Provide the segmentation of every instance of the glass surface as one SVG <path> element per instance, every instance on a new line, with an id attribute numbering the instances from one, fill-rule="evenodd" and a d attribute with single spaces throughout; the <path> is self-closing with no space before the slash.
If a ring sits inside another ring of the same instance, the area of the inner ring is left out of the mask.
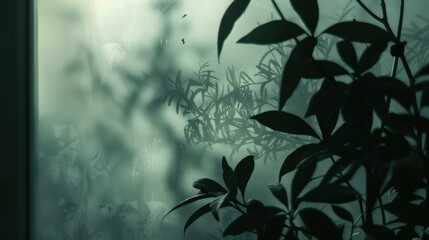
<path id="1" fill-rule="evenodd" d="M 287 153 L 306 139 L 288 138 L 266 129 L 261 134 L 248 118 L 258 113 L 278 109 L 278 88 L 281 69 L 291 49 L 286 44 L 268 46 L 260 45 L 236 44 L 237 40 L 259 25 L 279 17 L 272 6 L 261 1 L 253 1 L 226 41 L 219 61 L 217 55 L 217 37 L 220 21 L 231 0 L 38 0 L 36 4 L 37 26 L 37 49 L 38 95 L 37 158 L 35 173 L 35 240 L 80 239 L 126 240 L 143 239 L 183 239 L 183 225 L 198 204 L 173 212 L 162 221 L 163 216 L 180 201 L 196 193 L 191 183 L 200 178 L 222 179 L 220 160 L 225 155 L 232 166 L 250 153 L 256 156 L 256 172 L 249 184 L 248 198 L 267 199 L 268 203 L 276 204 L 265 185 L 277 182 L 277 171 Z M 219 224 L 209 214 L 189 227 L 185 239 L 221 239 L 225 224 L 233 218 L 225 211 Z M 321 5 L 320 31 L 338 20 L 349 1 L 338 0 Z M 298 90 L 290 101 L 291 110 L 302 116 L 306 113 L 301 98 L 321 86 L 316 82 L 309 81 Z M 303 24 L 287 4 L 279 3 L 287 19 Z M 387 60 L 374 67 L 376 71 L 388 74 L 392 63 Z M 345 19 L 367 19 L 359 9 L 347 15 Z M 219 103 L 216 94 L 227 95 L 238 104 Z M 268 75 L 274 79 L 262 87 L 268 76 L 260 72 L 264 67 L 273 72 Z M 182 86 L 187 96 L 181 96 L 177 86 Z M 254 239 L 246 235 L 240 239 Z M 259 142 L 263 133 L 266 138 Z M 260 106 L 256 99 L 263 101 Z"/>

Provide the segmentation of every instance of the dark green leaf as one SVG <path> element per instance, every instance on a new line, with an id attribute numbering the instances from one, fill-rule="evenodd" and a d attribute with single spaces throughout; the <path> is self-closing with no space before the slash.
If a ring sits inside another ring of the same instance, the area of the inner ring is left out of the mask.
<path id="1" fill-rule="evenodd" d="M 410 155 L 412 151 L 411 147 L 409 143 L 403 135 L 398 133 L 386 133 L 386 136 L 381 143 L 382 147 L 381 148 L 381 156 L 377 156 L 377 158 L 383 158 L 385 161 L 399 159 L 404 158 Z"/>
<path id="2" fill-rule="evenodd" d="M 355 69 L 357 65 L 357 55 L 355 50 L 354 47 L 350 41 L 339 41 L 337 44 L 337 48 L 339 55 L 344 62 L 353 69 Z"/>
<path id="3" fill-rule="evenodd" d="M 264 24 L 251 31 L 251 32 L 239 40 L 238 43 L 264 44 L 274 44 L 283 42 L 297 37 L 305 33 L 299 26 L 294 23 L 288 21 L 282 20 L 276 20 Z"/>
<path id="4" fill-rule="evenodd" d="M 414 226 L 410 224 L 408 224 L 400 229 L 395 238 L 395 240 L 403 240 L 418 239 L 419 237 L 419 236 L 415 231 Z"/>
<path id="5" fill-rule="evenodd" d="M 428 64 L 424 66 L 415 74 L 415 78 L 417 78 L 421 77 L 425 75 L 429 75 L 429 64 Z"/>
<path id="6" fill-rule="evenodd" d="M 287 193 L 284 187 L 281 183 L 277 183 L 279 184 L 273 185 L 268 186 L 273 195 L 287 208 L 288 208 L 288 200 Z"/>
<path id="7" fill-rule="evenodd" d="M 299 214 L 304 224 L 311 233 L 320 240 L 338 240 L 342 239 L 342 235 L 340 230 L 339 230 L 328 216 L 319 210 L 311 208 L 307 208 L 300 211 Z"/>
<path id="8" fill-rule="evenodd" d="M 364 86 L 366 88 L 380 92 L 394 99 L 399 103 L 406 109 L 409 109 L 413 101 L 413 97 L 411 93 L 410 88 L 400 80 L 398 79 L 386 76 L 383 76 L 375 78 L 363 78 L 359 80 L 357 84 Z M 361 89 L 364 90 L 366 89 Z"/>
<path id="9" fill-rule="evenodd" d="M 346 203 L 357 200 L 356 192 L 348 187 L 337 185 L 329 186 L 323 185 L 314 188 L 305 194 L 301 199 L 301 201 L 312 202 L 316 202 L 336 204 Z"/>
<path id="10" fill-rule="evenodd" d="M 390 213 L 391 213 L 397 217 L 396 221 L 399 222 L 416 224 L 423 225 L 425 220 L 424 209 L 421 205 L 414 204 L 406 201 L 407 200 L 403 200 L 399 199 L 387 204 L 384 206 L 386 210 Z"/>
<path id="11" fill-rule="evenodd" d="M 261 201 L 253 199 L 248 199 L 246 203 L 247 207 L 247 212 L 250 212 L 257 209 L 264 207 L 264 205 Z"/>
<path id="12" fill-rule="evenodd" d="M 237 193 L 237 186 L 238 188 L 236 177 L 231 167 L 229 166 L 225 157 L 222 158 L 223 177 L 225 183 L 229 191 L 230 196 L 233 198 L 235 198 Z"/>
<path id="13" fill-rule="evenodd" d="M 352 83 L 352 88 L 346 97 L 344 103 L 341 107 L 341 113 L 344 120 L 350 125 L 353 130 L 354 137 L 359 137 L 363 141 L 370 136 L 371 131 L 373 123 L 373 110 L 370 104 L 365 100 L 366 92 L 356 86 L 353 86 L 357 81 Z"/>
<path id="14" fill-rule="evenodd" d="M 219 29 L 218 34 L 218 42 L 217 40 L 218 48 L 218 56 L 219 58 L 223 47 L 223 45 L 225 40 L 231 32 L 233 28 L 235 23 L 240 17 L 243 14 L 250 2 L 250 0 L 234 0 L 228 8 L 222 18 Z"/>
<path id="15" fill-rule="evenodd" d="M 414 91 L 424 91 L 429 90 L 429 81 L 422 81 L 424 82 L 419 82 L 415 84 L 414 89 Z"/>
<path id="16" fill-rule="evenodd" d="M 202 192 L 204 193 L 208 193 L 212 194 L 216 196 L 227 192 L 227 190 L 218 183 L 215 181 L 207 178 L 203 178 L 198 180 L 193 183 L 193 187 L 198 189 Z"/>
<path id="17" fill-rule="evenodd" d="M 291 53 L 283 70 L 282 77 L 282 81 L 280 91 L 279 109 L 281 110 L 284 106 L 286 102 L 292 95 L 298 85 L 301 78 L 301 74 L 306 70 L 302 67 L 305 62 L 307 62 L 311 59 L 313 51 L 317 43 L 317 39 L 313 37 L 308 37 L 303 40 L 297 43 L 297 44 Z"/>
<path id="18" fill-rule="evenodd" d="M 319 138 L 317 134 L 314 130 L 309 124 L 299 117 L 290 113 L 285 112 L 281 111 L 269 111 L 257 115 L 250 118 L 257 120 L 261 124 L 274 130 L 282 132 L 291 134 L 312 136 L 316 138 Z"/>
<path id="19" fill-rule="evenodd" d="M 345 40 L 350 41 L 366 43 L 370 43 L 385 42 L 389 39 L 389 35 L 386 31 L 379 27 L 372 24 L 362 22 L 350 21 L 341 22 L 331 26 L 327 29 L 324 32 L 341 38 Z"/>
<path id="20" fill-rule="evenodd" d="M 231 235 L 235 236 L 243 233 L 252 231 L 268 223 L 278 214 L 282 212 L 282 210 L 278 208 L 274 207 L 262 207 L 249 212 L 244 214 L 240 216 L 231 223 L 225 230 L 223 234 L 224 237 Z"/>
<path id="21" fill-rule="evenodd" d="M 360 59 L 356 68 L 356 72 L 359 74 L 364 72 L 366 71 L 375 65 L 379 60 L 382 54 L 385 50 L 387 46 L 387 40 L 386 42 L 376 43 L 372 44 L 368 47 L 366 49 L 363 53 Z"/>
<path id="22" fill-rule="evenodd" d="M 219 221 L 219 217 L 218 213 L 219 209 L 223 206 L 228 195 L 229 194 L 225 194 L 217 197 L 210 203 L 210 208 L 214 218 L 218 221 Z"/>
<path id="23" fill-rule="evenodd" d="M 333 163 L 333 165 L 329 168 L 324 177 L 321 183 L 321 185 L 328 185 L 334 177 L 342 173 L 342 171 L 346 169 L 352 162 L 357 160 L 356 157 L 356 156 L 352 157 L 345 157 L 341 158 Z"/>
<path id="24" fill-rule="evenodd" d="M 402 133 L 408 134 L 412 136 L 413 134 L 413 128 L 418 129 L 427 133 L 429 133 L 429 119 L 422 117 L 417 117 L 407 114 L 400 114 L 390 113 L 390 127 L 393 129 Z"/>
<path id="25" fill-rule="evenodd" d="M 336 63 L 330 61 L 324 60 L 310 60 L 302 67 L 306 70 L 302 72 L 301 77 L 306 78 L 316 79 L 321 78 L 334 76 L 347 75 L 349 74 L 344 68 Z"/>
<path id="26" fill-rule="evenodd" d="M 184 234 L 189 226 L 198 219 L 205 214 L 210 212 L 210 202 L 202 207 L 196 210 L 189 218 L 185 224 L 184 230 Z"/>
<path id="27" fill-rule="evenodd" d="M 386 227 L 378 225 L 371 225 L 367 226 L 364 226 L 363 229 L 365 231 L 366 235 L 366 239 L 371 240 L 377 240 L 381 239 L 386 240 L 394 240 L 395 236 L 393 230 L 389 229 Z"/>
<path id="28" fill-rule="evenodd" d="M 248 156 L 244 158 L 243 158 L 237 165 L 234 171 L 234 173 L 237 179 L 237 183 L 240 190 L 244 198 L 244 196 L 245 190 L 249 180 L 253 172 L 255 164 L 254 161 L 254 156 Z"/>
<path id="29" fill-rule="evenodd" d="M 265 227 L 260 238 L 257 239 L 262 240 L 279 240 L 281 236 L 284 227 L 284 223 L 286 219 L 286 215 L 285 214 L 281 214 L 274 217 Z"/>
<path id="30" fill-rule="evenodd" d="M 306 159 L 313 154 L 314 154 L 322 150 L 322 148 L 320 144 L 316 144 L 312 143 L 311 144 L 303 145 L 296 149 L 286 157 L 281 167 L 279 177 L 279 181 L 281 180 L 282 176 L 296 169 L 297 166 Z"/>
<path id="31" fill-rule="evenodd" d="M 175 210 L 181 207 L 189 204 L 196 201 L 203 199 L 213 197 L 207 194 L 200 194 L 188 198 L 184 200 L 177 205 L 175 207 L 165 214 L 162 220 L 170 213 Z"/>
<path id="32" fill-rule="evenodd" d="M 341 101 L 342 103 L 342 97 L 339 91 L 337 91 L 334 80 L 326 79 L 323 82 L 320 90 L 314 94 L 310 101 L 307 111 L 306 116 L 316 115 L 318 123 L 322 133 L 322 135 L 325 140 L 330 137 L 331 134 L 337 123 L 340 111 Z"/>
<path id="33" fill-rule="evenodd" d="M 298 203 L 298 197 L 301 192 L 310 181 L 316 168 L 317 162 L 311 159 L 309 160 L 308 160 L 302 164 L 300 166 L 296 172 L 292 181 L 291 188 L 291 194 L 292 208 L 296 208 L 296 206 Z"/>
<path id="34" fill-rule="evenodd" d="M 290 2 L 295 11 L 297 12 L 301 19 L 313 35 L 314 33 L 318 23 L 319 17 L 319 9 L 318 5 L 317 0 L 305 0 L 307 1 L 299 0 L 290 0 Z"/>
<path id="35" fill-rule="evenodd" d="M 285 239 L 283 240 L 299 240 L 295 235 L 294 231 L 289 229 L 286 234 L 285 237 Z"/>
<path id="36" fill-rule="evenodd" d="M 332 135 L 332 136 L 327 143 L 333 144 L 336 145 L 344 144 L 343 143 L 351 141 L 355 132 L 352 130 L 354 130 L 351 124 L 347 122 L 345 122 L 340 126 L 338 127 Z"/>
<path id="37" fill-rule="evenodd" d="M 343 208 L 338 206 L 333 205 L 331 206 L 335 214 L 342 219 L 347 221 L 353 223 L 354 220 L 352 214 L 347 210 Z"/>

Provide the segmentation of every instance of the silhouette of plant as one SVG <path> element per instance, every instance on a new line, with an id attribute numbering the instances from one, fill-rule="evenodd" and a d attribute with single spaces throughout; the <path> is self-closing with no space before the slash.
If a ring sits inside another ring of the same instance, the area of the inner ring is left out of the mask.
<path id="1" fill-rule="evenodd" d="M 210 69 L 209 63 L 205 63 L 199 66 L 199 70 L 194 73 L 194 78 L 183 79 L 182 73 L 178 72 L 175 79 L 169 78 L 169 91 L 164 100 L 169 106 L 175 103 L 176 113 L 180 112 L 189 119 L 184 129 L 186 139 L 189 144 L 196 144 L 203 143 L 210 147 L 216 144 L 225 144 L 232 147 L 231 156 L 243 149 L 247 150 L 249 154 L 254 155 L 265 160 L 274 160 L 285 151 L 298 146 L 304 140 L 291 136 L 285 136 L 278 132 L 274 132 L 250 119 L 253 115 L 261 113 L 268 109 L 277 108 L 277 99 L 271 96 L 279 94 L 280 82 L 284 65 L 288 55 L 295 46 L 294 40 L 284 42 L 277 42 L 267 45 L 268 50 L 261 58 L 257 66 L 258 71 L 253 77 L 243 71 L 237 74 L 233 67 L 228 68 L 225 81 L 220 80 L 214 71 Z M 330 58 L 336 42 L 335 37 L 327 35 L 320 38 L 315 54 L 325 59 Z M 297 90 L 301 96 L 308 98 L 316 90 L 319 83 L 314 81 L 304 81 L 301 89 Z M 351 4 L 350 0 L 337 20 L 342 21 L 353 8 Z M 302 110 L 305 106 L 300 102 L 291 104 L 293 110 Z M 247 39 L 239 40 L 245 43 Z"/>
<path id="2" fill-rule="evenodd" d="M 360 0 L 355 1 L 375 22 L 340 21 L 322 31 L 318 28 L 319 8 L 317 0 L 290 0 L 290 4 L 305 25 L 305 29 L 285 18 L 274 0 L 271 2 L 281 18 L 261 25 L 239 40 L 238 43 L 259 44 L 275 44 L 291 40 L 295 43 L 282 70 L 278 110 L 268 110 L 249 117 L 255 122 L 271 129 L 278 134 L 300 136 L 310 141 L 298 147 L 287 156 L 279 170 L 279 183 L 268 187 L 281 206 L 266 206 L 260 201 L 245 198 L 246 188 L 255 166 L 253 155 L 243 158 L 233 170 L 226 159 L 222 157 L 223 185 L 208 178 L 198 179 L 193 185 L 198 191 L 197 195 L 184 200 L 171 210 L 167 215 L 178 208 L 203 199 L 212 199 L 193 213 L 187 221 L 184 230 L 208 212 L 219 222 L 219 210 L 227 207 L 235 209 L 240 215 L 224 229 L 223 236 L 237 236 L 247 232 L 255 233 L 258 239 L 319 239 L 323 240 L 352 239 L 357 235 L 364 235 L 368 239 L 429 239 L 429 120 L 423 111 L 429 104 L 429 67 L 424 58 L 419 58 L 420 64 L 424 66 L 413 72 L 404 53 L 406 42 L 402 39 L 404 7 L 405 1 L 400 0 L 399 21 L 397 32 L 393 30 L 388 19 L 385 0 L 381 0 L 381 17 L 372 11 Z M 290 111 L 290 98 L 304 79 L 320 82 L 320 86 L 311 97 L 304 117 L 318 121 L 315 126 Z M 235 23 L 246 10 L 251 0 L 234 0 L 227 9 L 221 21 L 218 36 L 218 56 L 220 57 L 224 41 L 232 31 Z M 334 45 L 338 54 L 336 59 L 318 59 L 315 50 L 327 35 L 335 37 Z M 379 62 L 387 49 L 393 59 L 393 68 L 389 76 L 378 76 L 370 69 Z M 399 61 L 408 80 L 407 84 L 397 77 Z M 281 182 L 285 175 L 291 175 L 291 185 Z M 241 90 L 243 96 L 252 96 L 248 89 Z"/>

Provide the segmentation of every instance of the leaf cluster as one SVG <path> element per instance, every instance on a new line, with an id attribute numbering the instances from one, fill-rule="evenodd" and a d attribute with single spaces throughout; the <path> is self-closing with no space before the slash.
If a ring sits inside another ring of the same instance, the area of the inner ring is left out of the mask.
<path id="1" fill-rule="evenodd" d="M 283 19 L 260 25 L 237 42 L 255 44 L 272 44 L 292 40 L 296 42 L 283 68 L 279 94 L 279 110 L 264 111 L 250 118 L 274 131 L 289 135 L 306 136 L 312 142 L 303 144 L 287 155 L 279 170 L 279 183 L 268 187 L 282 207 L 266 206 L 258 200 L 245 200 L 244 192 L 242 201 L 237 200 L 237 179 L 245 178 L 247 183 L 252 171 L 240 174 L 229 167 L 224 158 L 222 162 L 225 187 L 205 179 L 197 181 L 193 186 L 200 190 L 200 194 L 214 198 L 205 208 L 204 212 L 212 212 L 216 220 L 218 206 L 231 206 L 242 214 L 224 229 L 224 236 L 253 232 L 260 239 L 351 239 L 358 234 L 363 234 L 368 239 L 428 239 L 429 215 L 429 119 L 423 112 L 429 105 L 429 64 L 412 73 L 404 51 L 391 52 L 394 62 L 394 69 L 390 75 L 377 75 L 370 69 L 379 62 L 389 45 L 396 50 L 405 43 L 401 41 L 401 31 L 394 33 L 387 19 L 385 1 L 381 1 L 383 17 L 379 17 L 358 0 L 360 5 L 381 25 L 357 21 L 341 21 L 321 31 L 318 27 L 319 6 L 317 0 L 290 0 L 291 5 L 304 23 L 304 28 L 285 19 L 274 0 L 272 3 Z M 288 110 L 289 99 L 304 79 L 320 82 L 320 86 L 310 98 L 305 119 Z M 220 55 L 223 45 L 238 18 L 246 11 L 249 1 L 235 0 L 224 14 L 219 31 L 218 46 Z M 328 34 L 338 40 L 334 43 L 339 59 L 319 59 L 314 54 L 321 38 Z M 397 77 L 397 65 L 400 60 L 409 83 Z M 290 189 L 282 180 L 285 175 L 291 175 Z M 317 120 L 317 126 L 307 123 L 310 118 Z M 317 208 L 321 204 L 327 206 L 328 210 Z M 329 164 L 328 168 L 324 170 L 319 166 Z M 358 46 L 365 46 L 359 55 Z M 178 207 L 191 203 L 187 201 L 178 205 Z M 360 209 L 354 212 L 356 205 Z"/>

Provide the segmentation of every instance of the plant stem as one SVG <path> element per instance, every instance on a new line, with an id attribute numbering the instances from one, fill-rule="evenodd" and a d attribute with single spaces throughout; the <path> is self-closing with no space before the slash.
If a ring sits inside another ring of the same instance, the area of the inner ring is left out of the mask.
<path id="1" fill-rule="evenodd" d="M 400 13 L 398 25 L 397 36 L 398 40 L 400 40 L 402 32 L 403 21 L 404 11 L 405 6 L 404 4 L 404 0 L 401 0 Z"/>
<path id="2" fill-rule="evenodd" d="M 282 20 L 286 21 L 286 19 L 282 13 L 280 9 L 275 1 L 276 0 L 272 0 L 272 2 L 276 10 L 280 16 Z"/>
<path id="3" fill-rule="evenodd" d="M 382 22 L 382 18 L 381 18 L 378 16 L 372 11 L 360 0 L 356 0 L 359 5 L 370 15 L 375 19 L 380 22 Z"/>
<path id="4" fill-rule="evenodd" d="M 362 218 L 362 223 L 364 226 L 365 222 L 365 218 L 364 215 L 365 217 L 362 201 L 361 197 L 359 194 L 359 198 L 358 200 L 360 201 L 358 201 L 361 214 Z M 351 185 L 349 181 L 345 181 L 346 185 L 352 189 L 356 192 L 358 193 L 358 191 Z M 334 163 L 335 163 L 335 161 L 333 157 L 334 156 L 330 156 L 331 161 Z M 343 176 L 342 172 L 341 171 L 339 174 L 342 178 Z"/>
<path id="5" fill-rule="evenodd" d="M 381 215 L 382 219 L 382 223 L 385 227 L 386 223 L 386 220 L 384 206 L 382 201 L 382 197 L 380 196 L 378 196 L 378 200 L 380 207 Z"/>
<path id="6" fill-rule="evenodd" d="M 399 18 L 398 29 L 398 34 L 396 37 L 392 30 L 388 21 L 385 0 L 381 0 L 381 5 L 383 13 L 383 16 L 382 21 L 386 29 L 392 37 L 392 41 L 393 40 L 395 44 L 403 44 L 400 40 L 402 30 L 401 32 L 399 29 L 402 29 L 404 10 L 405 6 L 404 4 L 404 0 L 401 0 L 400 19 Z M 403 54 L 399 57 L 400 59 L 406 72 L 406 74 L 409 80 L 410 88 L 414 90 L 415 80 L 404 54 Z M 418 107 L 415 93 L 413 93 L 414 97 L 413 98 L 413 107 L 414 115 L 419 118 L 419 111 Z M 417 138 L 419 152 L 420 150 L 421 152 L 422 140 L 422 133 L 420 130 L 416 130 L 418 131 L 418 140 Z"/>
<path id="7" fill-rule="evenodd" d="M 366 221 L 364 210 L 362 197 L 360 195 L 358 201 L 361 214 L 362 225 L 365 225 Z"/>

